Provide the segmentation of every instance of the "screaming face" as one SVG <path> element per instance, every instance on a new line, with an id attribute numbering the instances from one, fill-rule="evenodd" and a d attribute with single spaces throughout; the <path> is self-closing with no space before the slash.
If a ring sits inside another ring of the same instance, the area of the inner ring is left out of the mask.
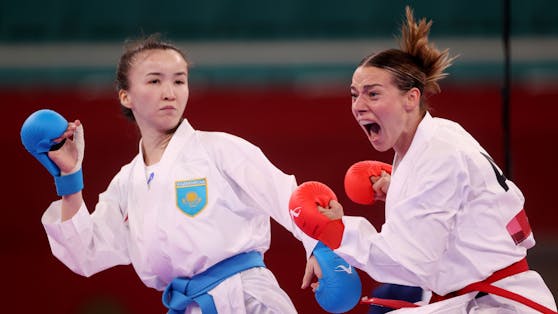
<path id="1" fill-rule="evenodd" d="M 419 115 L 418 106 L 420 95 L 415 89 L 408 91 L 402 91 L 395 85 L 392 73 L 387 70 L 371 66 L 358 67 L 354 72 L 351 86 L 352 106 L 352 113 L 375 149 L 382 152 L 393 148 L 397 151 L 400 147 L 405 150 L 410 143 L 416 127 L 415 123 Z"/>

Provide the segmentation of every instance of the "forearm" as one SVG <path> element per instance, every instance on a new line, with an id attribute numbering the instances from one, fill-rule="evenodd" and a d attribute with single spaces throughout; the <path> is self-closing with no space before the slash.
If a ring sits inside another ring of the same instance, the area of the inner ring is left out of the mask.
<path id="1" fill-rule="evenodd" d="M 61 221 L 65 221 L 71 219 L 77 212 L 81 206 L 83 202 L 83 197 L 81 191 L 71 194 L 62 196 L 61 213 Z"/>
<path id="2" fill-rule="evenodd" d="M 375 280 L 379 282 L 389 282 L 406 285 L 415 286 L 421 286 L 422 279 L 405 267 L 401 260 L 394 259 L 393 255 L 398 256 L 397 252 L 401 247 L 398 245 L 390 245 L 368 220 L 362 217 L 350 216 L 344 216 L 343 220 L 345 227 L 341 246 L 334 251 L 352 265 L 364 271 Z"/>

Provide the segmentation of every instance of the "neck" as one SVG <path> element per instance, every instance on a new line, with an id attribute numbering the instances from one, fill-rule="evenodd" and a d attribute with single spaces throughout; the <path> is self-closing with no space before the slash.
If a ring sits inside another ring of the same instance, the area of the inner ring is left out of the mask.
<path id="1" fill-rule="evenodd" d="M 152 165 L 160 161 L 164 152 L 170 141 L 172 134 L 166 134 L 157 137 L 147 136 L 142 136 L 142 149 L 144 162 L 147 166 Z"/>
<path id="2" fill-rule="evenodd" d="M 141 142 L 144 162 L 147 166 L 152 165 L 160 161 L 167 146 L 179 125 L 174 128 L 164 133 L 158 132 L 148 132 L 150 131 L 141 132 L 142 136 L 142 140 Z"/>
<path id="3" fill-rule="evenodd" d="M 397 144 L 393 147 L 396 154 L 394 162 L 398 164 L 404 157 L 411 145 L 417 129 L 419 125 L 426 113 L 421 114 L 412 116 L 408 121 L 406 131 L 401 135 L 399 140 Z"/>
<path id="4" fill-rule="evenodd" d="M 181 120 L 175 127 L 164 132 L 147 127 L 139 123 L 137 124 L 139 128 L 141 134 L 141 138 L 142 156 L 145 164 L 148 166 L 152 165 L 160 161 L 166 148 L 172 137 L 180 125 Z"/>

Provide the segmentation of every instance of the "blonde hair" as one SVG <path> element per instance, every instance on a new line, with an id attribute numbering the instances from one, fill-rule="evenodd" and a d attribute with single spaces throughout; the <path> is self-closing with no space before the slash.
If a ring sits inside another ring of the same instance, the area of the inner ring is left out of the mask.
<path id="1" fill-rule="evenodd" d="M 433 43 L 429 42 L 428 37 L 432 24 L 431 20 L 427 22 L 425 18 L 420 19 L 417 24 L 414 19 L 412 9 L 406 5 L 406 19 L 401 27 L 400 49 L 390 49 L 367 56 L 360 62 L 359 67 L 365 67 L 372 66 L 388 70 L 393 74 L 395 83 L 401 91 L 407 91 L 415 87 L 419 89 L 422 95 L 437 94 L 441 91 L 438 81 L 447 76 L 444 71 L 451 65 L 455 57 L 450 58 L 448 49 L 441 51 L 436 48 Z M 423 102 L 421 96 L 421 110 L 427 110 L 427 105 Z"/>

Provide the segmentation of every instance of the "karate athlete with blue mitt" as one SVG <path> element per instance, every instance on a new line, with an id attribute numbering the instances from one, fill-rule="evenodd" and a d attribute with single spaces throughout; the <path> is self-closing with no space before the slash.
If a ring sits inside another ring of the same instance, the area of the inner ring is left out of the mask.
<path id="1" fill-rule="evenodd" d="M 188 64 L 182 51 L 172 44 L 162 41 L 159 36 L 153 35 L 141 40 L 128 43 L 117 67 L 117 91 L 124 113 L 136 123 L 141 135 L 138 155 L 115 175 L 91 215 L 82 198 L 83 180 L 81 169 L 84 148 L 83 127 L 79 121 L 67 122 L 62 116 L 51 110 L 41 110 L 30 115 L 22 126 L 21 139 L 27 150 L 38 159 L 54 178 L 57 192 L 62 198 L 49 206 L 42 219 L 53 254 L 73 271 L 84 276 L 89 276 L 113 266 L 131 264 L 145 285 L 163 292 L 163 303 L 171 313 L 296 313 L 295 307 L 264 263 L 264 254 L 270 246 L 270 217 L 275 220 L 302 241 L 309 257 L 317 247 L 317 242 L 300 231 L 291 220 L 288 209 L 289 196 L 297 186 L 294 176 L 283 173 L 268 160 L 257 146 L 227 133 L 196 131 L 183 116 L 189 94 L 188 81 Z"/>

